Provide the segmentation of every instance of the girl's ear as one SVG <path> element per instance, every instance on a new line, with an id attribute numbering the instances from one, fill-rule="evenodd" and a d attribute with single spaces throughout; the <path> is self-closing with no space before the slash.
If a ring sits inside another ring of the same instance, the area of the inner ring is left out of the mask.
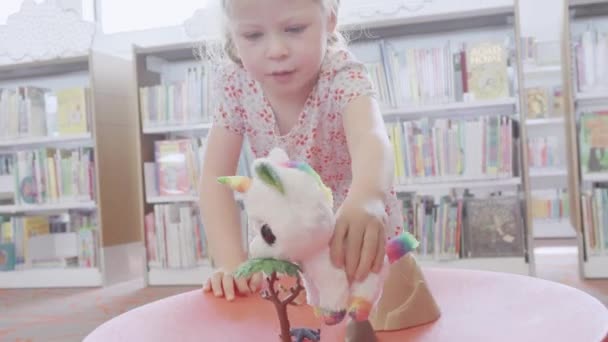
<path id="1" fill-rule="evenodd" d="M 280 178 L 274 167 L 265 161 L 261 161 L 255 165 L 255 171 L 257 176 L 266 184 L 274 188 L 282 194 L 284 194 L 284 188 Z"/>
<path id="2" fill-rule="evenodd" d="M 227 185 L 233 190 L 238 192 L 243 193 L 247 192 L 251 185 L 251 178 L 244 176 L 226 176 L 222 177 L 219 177 L 217 180 L 219 183 Z"/>

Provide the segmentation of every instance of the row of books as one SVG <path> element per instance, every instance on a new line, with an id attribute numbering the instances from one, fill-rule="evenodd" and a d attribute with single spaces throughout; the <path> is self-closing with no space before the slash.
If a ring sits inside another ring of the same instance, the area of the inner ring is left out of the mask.
<path id="1" fill-rule="evenodd" d="M 184 269 L 207 265 L 211 262 L 209 255 L 205 231 L 196 204 L 182 203 L 153 205 L 153 211 L 145 215 L 145 233 L 148 267 L 153 268 Z M 246 250 L 248 243 L 248 237 L 246 215 L 241 207 L 241 214 L 243 246 Z"/>
<path id="2" fill-rule="evenodd" d="M 207 251 L 204 231 L 198 215 L 190 204 L 182 203 L 178 204 L 170 204 L 154 205 L 154 211 L 145 215 L 145 228 L 147 252 L 148 267 L 165 268 L 193 268 L 207 259 Z"/>
<path id="3" fill-rule="evenodd" d="M 555 189 L 541 192 L 537 191 L 533 193 L 531 201 L 533 219 L 550 220 L 560 220 L 569 217 L 569 213 L 570 209 L 569 204 L 569 198 L 567 190 L 563 189 Z"/>
<path id="4" fill-rule="evenodd" d="M 413 234 L 419 239 L 420 243 L 417 253 L 421 259 L 442 260 L 465 258 L 494 257 L 523 257 L 525 236 L 520 201 L 517 197 L 505 196 L 474 197 L 468 194 L 458 197 L 452 195 L 442 196 L 438 200 L 434 197 L 409 194 L 402 197 L 405 222 L 404 228 Z"/>
<path id="5" fill-rule="evenodd" d="M 560 168 L 564 165 L 560 154 L 561 152 L 559 139 L 557 136 L 551 135 L 550 136 L 538 137 L 529 137 L 527 146 L 528 150 L 528 166 L 531 168 Z"/>
<path id="6" fill-rule="evenodd" d="M 476 42 L 459 42 L 450 40 L 440 43 L 429 43 L 424 47 L 410 47 L 395 40 L 381 40 L 377 42 L 380 59 L 363 58 L 379 96 L 379 100 L 384 107 L 401 107 L 415 105 L 444 104 L 446 103 L 501 99 L 511 97 L 513 93 L 512 49 L 508 42 L 491 40 Z"/>
<path id="7" fill-rule="evenodd" d="M 99 236 L 97 230 L 97 220 L 95 214 L 77 213 L 65 213 L 60 215 L 44 216 L 0 216 L 0 244 L 7 246 L 11 245 L 13 253 L 13 267 L 4 270 L 46 267 L 95 267 L 99 264 L 97 249 Z"/>
<path id="8" fill-rule="evenodd" d="M 604 172 L 608 172 L 608 110 L 604 111 L 586 112 L 581 113 L 580 119 L 579 136 L 579 144 L 581 160 L 581 168 L 583 173 Z"/>
<path id="9" fill-rule="evenodd" d="M 608 255 L 608 184 L 603 184 L 583 194 L 582 199 L 583 224 L 585 235 L 585 245 L 588 255 Z"/>
<path id="10" fill-rule="evenodd" d="M 210 76 L 208 69 L 204 65 L 188 68 L 183 81 L 172 81 L 152 86 L 140 87 L 139 91 L 140 99 L 140 108 L 142 120 L 144 128 L 165 125 L 173 125 L 209 122 L 211 117 L 209 106 Z"/>
<path id="11" fill-rule="evenodd" d="M 574 76 L 576 87 L 578 92 L 585 93 L 604 92 L 608 91 L 608 31 L 599 27 L 592 23 L 579 35 L 572 37 L 572 45 L 574 60 Z"/>
<path id="12" fill-rule="evenodd" d="M 6 159 L 14 179 L 11 189 L 0 189 L 0 193 L 13 192 L 12 203 L 3 202 L 3 204 L 13 204 L 24 205 L 82 201 L 92 201 L 95 197 L 94 152 L 91 148 L 82 147 L 66 149 L 44 148 L 29 150 L 18 151 Z"/>
<path id="13" fill-rule="evenodd" d="M 154 162 L 146 162 L 144 165 L 144 171 L 146 186 L 146 193 L 150 195 L 170 196 L 181 195 L 198 195 L 198 181 L 201 173 L 205 150 L 206 137 L 194 137 L 196 138 L 159 140 L 155 141 L 155 158 Z M 245 144 L 239 159 L 237 174 L 242 175 L 249 175 L 248 165 L 253 162 L 252 157 L 247 144 Z"/>
<path id="14" fill-rule="evenodd" d="M 543 87 L 539 86 L 535 87 L 529 87 L 525 89 L 525 98 L 527 110 L 526 114 L 528 119 L 536 119 L 556 117 L 563 117 L 564 113 L 564 105 L 563 91 L 561 85 L 551 87 L 547 86 Z"/>
<path id="15" fill-rule="evenodd" d="M 446 178 L 478 179 L 488 177 L 511 177 L 515 174 L 514 169 L 517 152 L 514 141 L 514 122 L 510 117 L 502 116 L 483 116 L 478 118 L 466 119 L 438 119 L 434 120 L 426 118 L 414 121 L 396 122 L 387 123 L 388 134 L 395 154 L 395 173 L 396 181 L 401 184 L 430 181 Z"/>
<path id="16" fill-rule="evenodd" d="M 88 88 L 80 87 L 73 87 L 61 89 L 54 89 L 28 86 L 13 88 L 0 88 L 0 140 L 16 140 L 24 138 L 41 137 L 57 137 L 78 135 L 90 132 L 90 96 Z"/>

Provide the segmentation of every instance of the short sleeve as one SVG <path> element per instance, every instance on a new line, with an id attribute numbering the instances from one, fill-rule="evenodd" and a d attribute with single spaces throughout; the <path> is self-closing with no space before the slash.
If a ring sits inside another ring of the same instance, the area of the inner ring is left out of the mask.
<path id="1" fill-rule="evenodd" d="M 376 97 L 376 92 L 367 69 L 365 65 L 361 62 L 350 52 L 346 50 L 340 50 L 335 52 L 333 59 L 333 77 L 330 88 L 332 94 L 337 106 L 340 111 L 353 100 L 360 96 L 365 96 Z"/>
<path id="2" fill-rule="evenodd" d="M 242 135 L 245 133 L 246 112 L 241 104 L 243 94 L 241 82 L 239 80 L 238 70 L 230 67 L 222 67 L 217 70 L 212 78 L 210 96 L 212 115 L 213 117 L 213 125 L 223 127 L 237 134 Z"/>

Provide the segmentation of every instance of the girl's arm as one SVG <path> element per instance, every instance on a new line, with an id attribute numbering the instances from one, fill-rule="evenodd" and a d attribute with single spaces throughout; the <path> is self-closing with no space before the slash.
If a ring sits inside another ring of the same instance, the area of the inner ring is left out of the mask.
<path id="1" fill-rule="evenodd" d="M 333 263 L 339 267 L 345 266 L 349 280 L 363 280 L 371 269 L 377 273 L 381 270 L 384 260 L 386 214 L 385 210 L 386 196 L 392 184 L 394 175 L 394 158 L 385 127 L 376 101 L 371 96 L 361 95 L 352 100 L 343 109 L 343 124 L 352 165 L 352 182 L 347 196 L 337 213 L 336 229 L 331 244 L 331 254 Z"/>
<path id="2" fill-rule="evenodd" d="M 349 192 L 356 196 L 361 196 L 384 200 L 385 195 L 392 185 L 394 180 L 394 156 L 377 102 L 369 96 L 360 96 L 351 101 L 345 108 L 343 114 L 343 123 L 348 147 L 352 162 L 352 170 L 353 178 L 351 187 Z"/>
<path id="3" fill-rule="evenodd" d="M 242 246 L 240 217 L 234 197 L 234 192 L 227 187 L 218 183 L 217 178 L 221 176 L 227 176 L 236 174 L 243 137 L 221 126 L 213 126 L 208 136 L 199 189 L 201 214 L 207 237 L 210 253 L 217 268 L 223 268 L 227 271 L 234 271 L 246 258 L 246 254 Z"/>

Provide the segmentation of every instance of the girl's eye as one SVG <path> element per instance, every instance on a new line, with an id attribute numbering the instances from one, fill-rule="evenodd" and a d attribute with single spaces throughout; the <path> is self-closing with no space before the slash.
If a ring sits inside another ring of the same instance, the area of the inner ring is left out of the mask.
<path id="1" fill-rule="evenodd" d="M 291 33 L 299 33 L 305 30 L 306 28 L 306 26 L 304 25 L 298 25 L 300 26 L 295 26 L 289 27 L 285 30 L 288 32 Z"/>
<path id="2" fill-rule="evenodd" d="M 249 40 L 254 40 L 261 37 L 262 35 L 263 34 L 259 32 L 255 32 L 253 33 L 249 33 L 243 34 L 244 37 Z"/>

